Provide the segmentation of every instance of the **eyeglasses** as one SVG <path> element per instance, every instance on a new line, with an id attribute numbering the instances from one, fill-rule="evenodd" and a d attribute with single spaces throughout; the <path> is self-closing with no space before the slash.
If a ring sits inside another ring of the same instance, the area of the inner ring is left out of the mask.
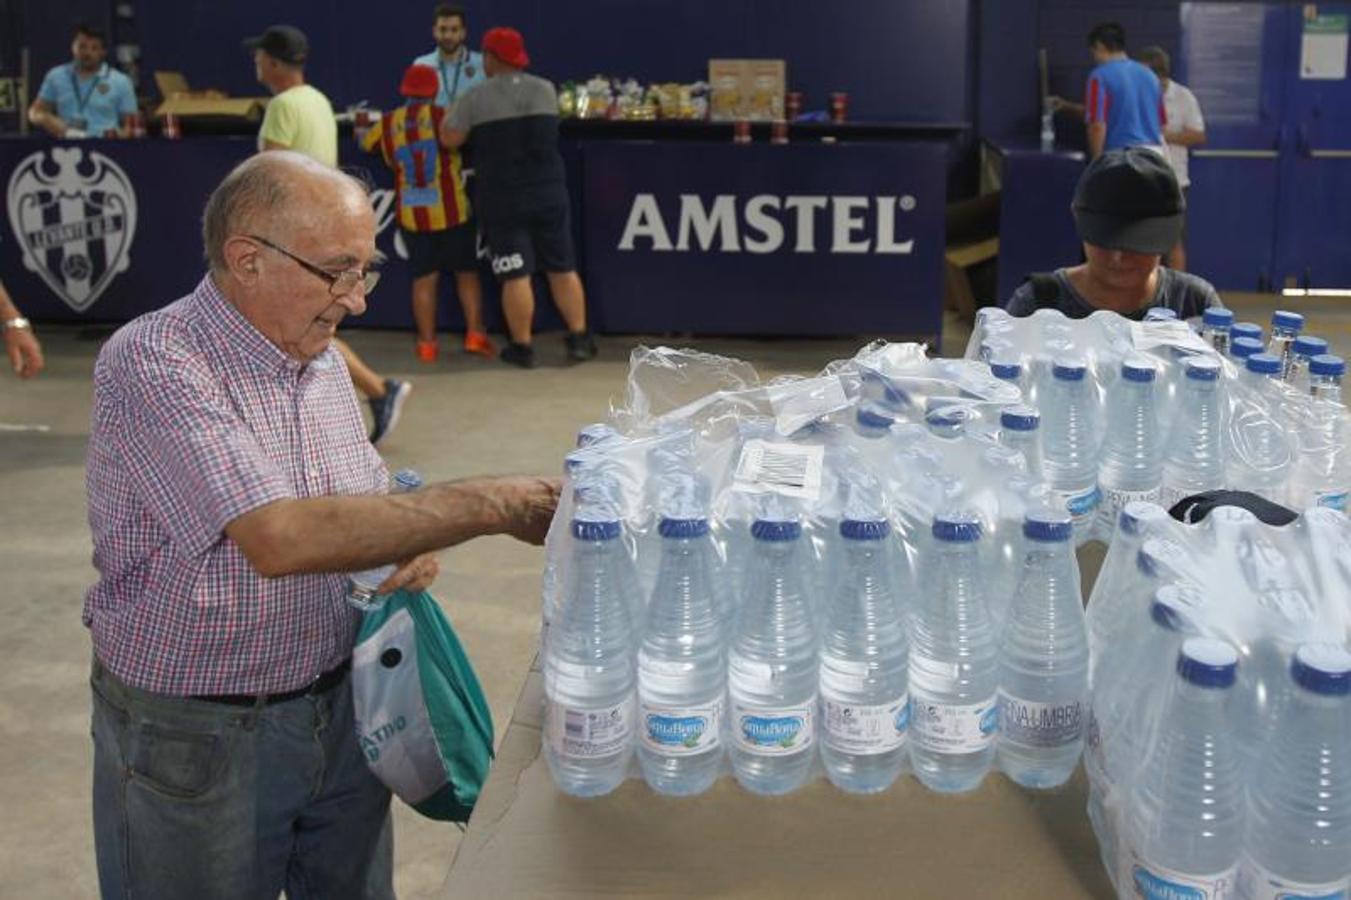
<path id="1" fill-rule="evenodd" d="M 350 269 L 335 274 L 267 239 L 251 233 L 245 236 L 281 254 L 296 263 L 304 269 L 328 283 L 330 296 L 343 297 L 353 292 L 358 286 L 362 286 L 364 295 L 368 295 L 374 290 L 380 279 L 381 271 L 373 269 L 362 270 Z"/>

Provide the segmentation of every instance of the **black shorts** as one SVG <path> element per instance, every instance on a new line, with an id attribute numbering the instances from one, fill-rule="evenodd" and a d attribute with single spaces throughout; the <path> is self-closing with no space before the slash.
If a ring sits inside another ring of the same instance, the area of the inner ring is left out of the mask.
<path id="1" fill-rule="evenodd" d="M 475 222 L 471 221 L 457 226 L 439 231 L 425 232 L 402 231 L 403 240 L 408 251 L 412 279 L 416 279 L 438 272 L 465 272 L 477 270 L 477 231 Z"/>
<path id="2" fill-rule="evenodd" d="M 537 271 L 548 273 L 576 271 L 568 205 L 563 205 L 526 213 L 507 221 L 482 221 L 484 241 L 488 249 L 493 272 L 499 282 L 530 275 Z"/>

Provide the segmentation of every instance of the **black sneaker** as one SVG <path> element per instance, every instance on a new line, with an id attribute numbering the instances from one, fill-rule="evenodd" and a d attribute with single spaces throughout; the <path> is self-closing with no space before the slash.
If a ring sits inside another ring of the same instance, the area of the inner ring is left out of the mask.
<path id="1" fill-rule="evenodd" d="M 568 333 L 565 338 L 568 358 L 572 361 L 578 362 L 590 360 L 597 355 L 597 347 L 593 335 L 588 331 Z"/>
<path id="2" fill-rule="evenodd" d="M 527 369 L 532 369 L 536 367 L 535 354 L 532 345 L 510 342 L 499 352 L 499 359 L 503 362 Z"/>
<path id="3" fill-rule="evenodd" d="M 372 411 L 373 425 L 370 440 L 373 445 L 378 445 L 397 425 L 404 404 L 411 392 L 412 386 L 410 382 L 391 379 L 386 379 L 384 383 L 386 391 L 383 397 L 370 399 L 369 403 Z"/>

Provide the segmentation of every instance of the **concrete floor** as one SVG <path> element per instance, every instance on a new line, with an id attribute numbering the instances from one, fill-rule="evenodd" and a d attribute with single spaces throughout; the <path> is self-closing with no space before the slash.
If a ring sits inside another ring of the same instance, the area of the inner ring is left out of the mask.
<path id="1" fill-rule="evenodd" d="M 93 580 L 83 484 L 92 367 L 99 345 L 72 328 L 41 329 L 50 369 L 35 382 L 21 384 L 0 372 L 0 423 L 50 426 L 48 431 L 0 431 L 0 570 L 11 573 L 10 587 L 0 598 L 7 626 L 0 633 L 4 678 L 0 685 L 0 800 L 8 814 L 0 816 L 0 896 L 67 899 L 97 895 L 89 811 L 88 636 L 79 619 L 83 593 Z M 490 472 L 556 472 L 578 425 L 601 418 L 610 403 L 622 400 L 629 351 L 639 339 L 607 338 L 597 361 L 563 369 L 560 341 L 549 335 L 540 340 L 543 367 L 531 373 L 458 356 L 433 368 L 414 363 L 405 334 L 352 332 L 346 337 L 369 362 L 390 375 L 413 377 L 416 386 L 402 423 L 383 449 L 392 467 L 414 466 L 432 481 Z M 479 672 L 501 735 L 535 649 L 541 551 L 501 538 L 487 538 L 444 553 L 442 575 L 433 590 L 444 602 Z M 403 899 L 434 896 L 445 876 L 459 833 L 455 827 L 423 819 L 396 801 L 396 888 Z M 648 339 L 649 344 L 689 345 L 752 361 L 763 375 L 815 371 L 828 360 L 852 355 L 860 340 L 776 341 Z M 1289 302 L 1292 308 L 1308 310 L 1310 330 L 1328 337 L 1344 355 L 1351 351 L 1351 304 Z M 1246 320 L 1267 321 L 1277 298 L 1239 295 L 1225 298 Z M 945 355 L 959 355 L 967 332 L 950 319 L 943 348 Z"/>

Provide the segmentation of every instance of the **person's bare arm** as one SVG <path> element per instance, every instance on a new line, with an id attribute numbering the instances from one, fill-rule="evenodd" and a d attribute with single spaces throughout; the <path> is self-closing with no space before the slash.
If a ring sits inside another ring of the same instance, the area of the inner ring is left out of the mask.
<path id="1" fill-rule="evenodd" d="M 482 535 L 506 534 L 531 543 L 543 543 L 562 487 L 559 479 L 509 476 L 471 479 L 432 485 L 413 493 L 381 496 L 326 497 L 282 500 L 257 508 L 231 521 L 224 530 L 259 573 L 268 578 L 307 573 L 359 571 L 455 545 Z"/>
<path id="2" fill-rule="evenodd" d="M 1085 113 L 1085 105 L 1056 95 L 1052 95 L 1047 98 L 1054 112 L 1062 114 L 1072 115 L 1082 119 Z"/>
<path id="3" fill-rule="evenodd" d="M 1204 131 L 1183 128 L 1178 131 L 1165 133 L 1165 139 L 1167 143 L 1180 146 L 1190 147 L 1202 145 L 1206 142 L 1206 135 Z"/>
<path id="4" fill-rule="evenodd" d="M 41 346 L 31 327 L 15 328 L 4 327 L 3 323 L 23 317 L 21 313 L 8 294 L 3 284 L 0 284 L 0 328 L 3 332 L 3 340 L 14 371 L 21 378 L 31 378 L 40 373 L 45 365 Z"/>
<path id="5" fill-rule="evenodd" d="M 42 129 L 53 137 L 60 138 L 66 136 L 67 124 L 57 115 L 54 105 L 40 97 L 34 99 L 29 108 L 27 114 L 30 123 Z"/>
<path id="6" fill-rule="evenodd" d="M 1087 137 L 1087 146 L 1090 160 L 1096 159 L 1102 154 L 1105 143 L 1106 129 L 1105 123 L 1099 122 L 1087 123 L 1086 129 Z"/>
<path id="7" fill-rule="evenodd" d="M 450 126 L 449 116 L 442 123 L 439 132 L 439 136 L 441 144 L 446 147 L 452 149 L 457 149 L 463 146 L 469 140 L 469 132 L 455 129 Z"/>

